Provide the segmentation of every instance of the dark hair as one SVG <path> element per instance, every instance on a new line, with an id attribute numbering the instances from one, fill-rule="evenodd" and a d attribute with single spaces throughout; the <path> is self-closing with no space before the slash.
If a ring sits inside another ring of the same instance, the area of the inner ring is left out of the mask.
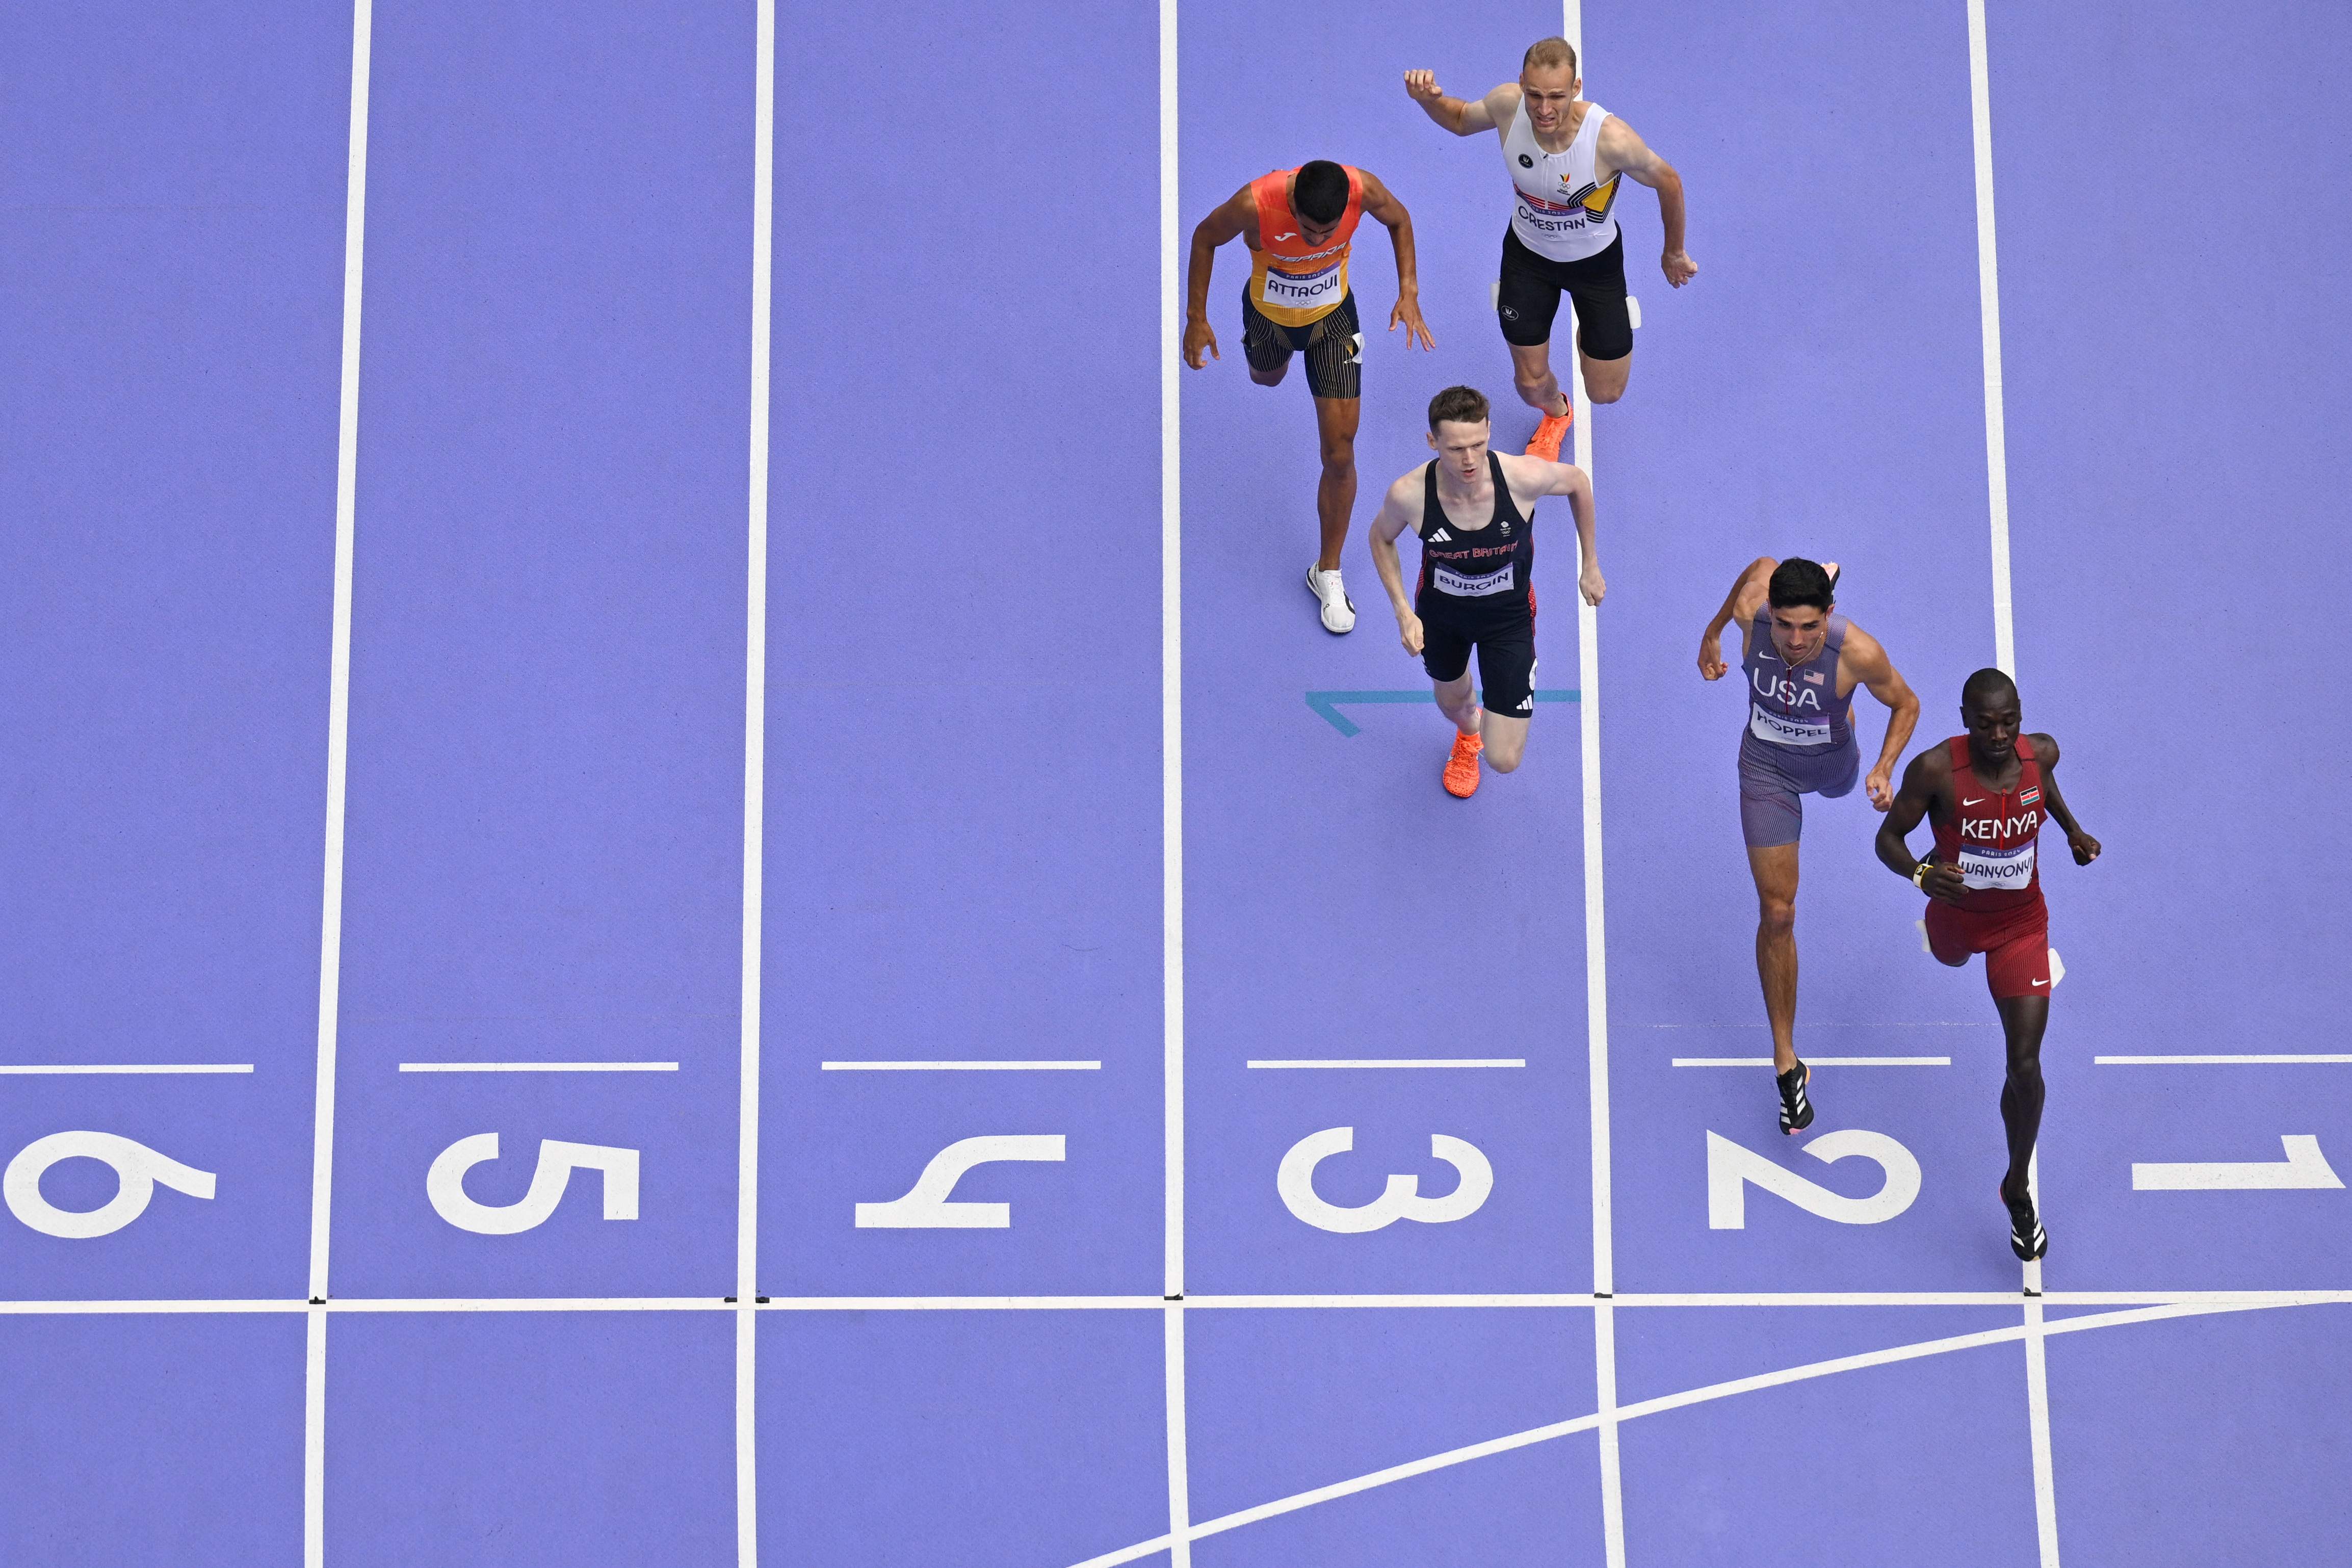
<path id="1" fill-rule="evenodd" d="M 1446 387 L 1432 399 L 1428 412 L 1430 430 L 1434 433 L 1442 421 L 1473 424 L 1488 421 L 1490 412 L 1487 399 L 1475 389 L 1463 385 Z"/>
<path id="2" fill-rule="evenodd" d="M 2000 668 L 1988 667 L 1973 672 L 1963 684 L 1961 698 L 1964 710 L 1987 700 L 1998 700 L 2003 698 L 2016 699 L 2017 693 L 2012 679 Z"/>
<path id="3" fill-rule="evenodd" d="M 1574 79 L 1579 66 L 1576 51 L 1563 37 L 1552 37 L 1541 39 L 1529 47 L 1523 58 L 1522 75 L 1529 68 L 1566 66 Z"/>
<path id="4" fill-rule="evenodd" d="M 1804 558 L 1791 557 L 1781 560 L 1769 577 L 1768 601 L 1774 609 L 1812 605 L 1827 611 L 1833 605 L 1832 583 L 1827 572 L 1821 564 Z"/>
<path id="5" fill-rule="evenodd" d="M 1345 167 L 1327 160 L 1315 160 L 1303 164 L 1297 169 L 1292 201 L 1294 209 L 1299 217 L 1319 226 L 1336 223 L 1345 212 L 1349 195 L 1349 183 Z"/>

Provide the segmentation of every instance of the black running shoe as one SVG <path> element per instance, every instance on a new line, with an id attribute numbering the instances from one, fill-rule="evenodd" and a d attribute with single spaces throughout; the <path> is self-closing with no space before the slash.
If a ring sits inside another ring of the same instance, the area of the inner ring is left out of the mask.
<path id="1" fill-rule="evenodd" d="M 1782 1132 L 1791 1135 L 1810 1126 L 1814 1119 L 1814 1111 L 1807 1094 L 1810 1073 L 1806 1065 L 1801 1059 L 1791 1070 L 1775 1075 L 1780 1099 L 1780 1122 Z"/>
<path id="2" fill-rule="evenodd" d="M 2005 1179 L 1998 1190 L 2011 1215 L 2012 1228 L 2010 1243 L 2015 1256 L 2021 1261 L 2032 1261 L 2043 1258 L 2048 1243 L 2047 1234 L 2040 1222 L 2030 1193 L 2013 1199 L 2008 1194 Z"/>

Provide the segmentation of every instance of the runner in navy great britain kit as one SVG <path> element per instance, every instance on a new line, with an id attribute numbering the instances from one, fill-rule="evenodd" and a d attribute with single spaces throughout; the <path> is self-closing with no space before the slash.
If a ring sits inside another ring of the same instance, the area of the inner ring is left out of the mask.
<path id="1" fill-rule="evenodd" d="M 1880 755 L 1864 782 L 1868 798 L 1882 812 L 1893 802 L 1892 771 L 1916 723 L 1918 700 L 1877 640 L 1836 612 L 1833 596 L 1837 570 L 1801 558 L 1763 558 L 1746 568 L 1703 634 L 1698 669 L 1711 682 L 1727 673 L 1719 638 L 1732 622 L 1741 626 L 1748 713 L 1738 752 L 1741 826 L 1759 905 L 1756 958 L 1771 1033 L 1782 1131 L 1792 1134 L 1811 1125 L 1810 1069 L 1797 1056 L 1794 1041 L 1798 963 L 1794 922 L 1803 794 L 1836 799 L 1851 792 L 1861 768 L 1852 718 L 1853 691 L 1861 684 L 1890 710 Z"/>
<path id="2" fill-rule="evenodd" d="M 2056 785 L 2059 748 L 2051 735 L 2022 733 L 2019 692 L 2000 669 L 1983 668 L 1970 676 L 1963 688 L 1961 711 L 1967 732 L 1915 756 L 1875 842 L 1880 859 L 1929 895 L 1925 922 L 1932 955 L 1956 968 L 1979 952 L 2004 1032 L 2008 1066 L 2000 1102 L 2010 1160 L 1999 1190 L 2012 1219 L 2011 1250 L 2027 1261 L 2043 1257 L 2048 1242 L 2030 1192 L 2030 1168 L 2045 1097 L 2040 1054 L 2054 981 L 2037 858 L 2037 836 L 2045 818 L 2058 822 L 2076 863 L 2086 867 L 2101 854 L 2101 845 L 2078 826 Z M 1925 816 L 1935 830 L 1929 858 L 1915 859 L 1905 840 Z"/>
<path id="3" fill-rule="evenodd" d="M 1395 611 L 1404 650 L 1421 657 L 1441 708 L 1458 731 L 1441 779 L 1447 792 L 1465 799 L 1478 788 L 1481 756 L 1497 772 L 1509 773 L 1519 764 L 1534 705 L 1536 595 L 1532 585 L 1533 508 L 1541 496 L 1566 496 L 1574 513 L 1582 563 L 1578 586 L 1586 604 L 1598 605 L 1606 589 L 1598 563 L 1591 485 L 1582 470 L 1570 464 L 1491 452 L 1488 401 L 1473 388 L 1454 385 L 1438 394 L 1429 405 L 1430 444 L 1439 457 L 1392 484 L 1370 531 L 1373 560 Z M 1422 563 L 1413 595 L 1406 595 L 1395 540 L 1410 527 L 1422 541 Z M 1468 665 L 1475 647 L 1483 690 L 1474 692 Z"/>

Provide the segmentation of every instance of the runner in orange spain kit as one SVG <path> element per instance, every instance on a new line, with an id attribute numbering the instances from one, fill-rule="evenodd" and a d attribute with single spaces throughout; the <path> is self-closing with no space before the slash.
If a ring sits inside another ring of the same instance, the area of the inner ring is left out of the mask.
<path id="1" fill-rule="evenodd" d="M 1990 668 L 1974 672 L 1964 685 L 1961 708 L 1967 732 L 1915 756 L 1874 843 L 1881 860 L 1929 895 L 1925 923 L 1932 954 L 1947 965 L 1961 966 L 1977 952 L 1986 954 L 1986 974 L 2005 1033 L 2008 1066 L 2000 1103 L 2010 1161 L 2000 1191 L 2012 1220 L 2011 1250 L 2022 1260 L 2041 1258 L 2048 1244 L 2029 1190 L 2028 1175 L 2045 1096 L 2039 1056 L 2053 980 L 2036 850 L 2042 822 L 2057 821 L 2077 864 L 2086 866 L 2101 855 L 2101 844 L 2080 828 L 2060 794 L 2054 774 L 2060 750 L 2049 734 L 2023 734 L 2017 688 L 2004 672 Z M 1916 860 L 1904 840 L 1926 816 L 1936 833 L 1930 859 Z"/>
<path id="2" fill-rule="evenodd" d="M 1211 213 L 1193 231 L 1188 270 L 1188 304 L 1181 353 L 1191 368 L 1203 368 L 1203 353 L 1222 358 L 1207 313 L 1214 250 L 1238 235 L 1252 252 L 1252 271 L 1243 295 L 1244 342 L 1253 381 L 1271 387 L 1283 380 L 1294 353 L 1303 351 L 1318 426 L 1322 468 L 1318 489 L 1320 552 L 1306 576 L 1325 628 L 1335 635 L 1351 631 L 1356 615 L 1340 579 L 1341 554 L 1357 490 L 1354 443 L 1360 419 L 1361 333 L 1348 275 L 1353 231 L 1367 213 L 1390 228 L 1400 287 L 1389 328 L 1405 327 L 1408 344 L 1434 348 L 1418 306 L 1416 262 L 1411 217 L 1405 207 L 1370 172 L 1321 160 L 1255 178 Z"/>

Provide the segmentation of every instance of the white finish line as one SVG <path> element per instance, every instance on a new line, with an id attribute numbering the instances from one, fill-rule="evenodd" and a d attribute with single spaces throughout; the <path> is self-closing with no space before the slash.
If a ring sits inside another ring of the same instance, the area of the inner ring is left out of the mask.
<path id="1" fill-rule="evenodd" d="M 1835 1067 L 1920 1067 L 1950 1066 L 1950 1057 L 1818 1057 L 1807 1059 L 1807 1066 Z M 1677 1058 L 1671 1060 L 1675 1068 L 1763 1068 L 1772 1066 L 1773 1058 L 1767 1056 L 1737 1058 Z"/>
<path id="2" fill-rule="evenodd" d="M 256 1071 L 253 1064 L 94 1064 L 90 1065 L 0 1065 L 0 1075 L 155 1075 L 176 1074 L 250 1074 Z"/>
<path id="3" fill-rule="evenodd" d="M 2094 1057 L 2095 1066 L 2226 1065 L 2352 1065 L 2352 1054 L 2229 1054 L 2185 1055 L 2126 1055 Z"/>
<path id="4" fill-rule="evenodd" d="M 1307 1058 L 1300 1059 L 1248 1059 L 1247 1068 L 1255 1069 L 1366 1068 L 1523 1068 L 1527 1064 L 1524 1058 Z"/>
<path id="5" fill-rule="evenodd" d="M 401 1073 L 448 1073 L 466 1072 L 487 1073 L 563 1072 L 675 1072 L 679 1070 L 679 1063 L 649 1061 L 509 1062 L 404 1062 L 397 1065 Z"/>
<path id="6" fill-rule="evenodd" d="M 1102 1064 L 1099 1060 L 1056 1059 L 1020 1060 L 964 1059 L 961 1060 L 828 1060 L 820 1062 L 821 1071 L 998 1071 L 1100 1070 Z"/>

